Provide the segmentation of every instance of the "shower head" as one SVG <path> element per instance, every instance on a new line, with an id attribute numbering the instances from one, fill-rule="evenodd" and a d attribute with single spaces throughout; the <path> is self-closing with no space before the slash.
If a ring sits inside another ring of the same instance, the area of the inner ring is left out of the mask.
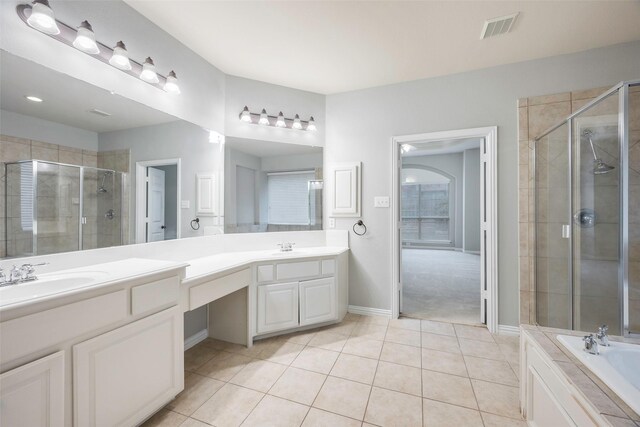
<path id="1" fill-rule="evenodd" d="M 601 175 L 606 174 L 615 169 L 615 167 L 607 164 L 601 159 L 597 155 L 595 149 L 594 144 L 592 140 L 593 132 L 590 128 L 583 131 L 582 135 L 588 139 L 592 152 L 594 158 L 593 165 L 593 169 L 592 171 L 594 175 Z"/>
<path id="2" fill-rule="evenodd" d="M 108 191 L 105 186 L 105 180 L 107 176 L 110 176 L 114 173 L 110 171 L 105 171 L 103 174 L 101 184 L 97 191 L 99 193 L 107 193 Z"/>

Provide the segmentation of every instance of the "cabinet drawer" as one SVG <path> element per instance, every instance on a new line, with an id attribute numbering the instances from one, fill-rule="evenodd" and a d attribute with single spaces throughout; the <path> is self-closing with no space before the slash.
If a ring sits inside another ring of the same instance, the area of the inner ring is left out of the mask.
<path id="1" fill-rule="evenodd" d="M 4 363 L 35 352 L 84 334 L 91 331 L 117 322 L 126 318 L 128 313 L 127 298 L 127 290 L 121 290 L 101 296 L 96 297 L 0 323 L 0 358 Z"/>
<path id="2" fill-rule="evenodd" d="M 274 280 L 274 267 L 271 263 L 267 265 L 257 265 L 257 282 L 260 283 L 269 282 Z"/>
<path id="3" fill-rule="evenodd" d="M 189 289 L 189 309 L 191 310 L 207 304 L 215 300 L 248 286 L 251 282 L 251 269 L 247 268 L 238 272 L 194 286 Z"/>
<path id="4" fill-rule="evenodd" d="M 171 277 L 165 279 L 133 287 L 131 291 L 131 313 L 135 315 L 156 309 L 157 310 L 168 306 L 178 304 L 180 282 L 178 277 Z"/>
<path id="5" fill-rule="evenodd" d="M 285 280 L 314 277 L 320 275 L 320 261 L 314 261 L 294 262 L 288 263 L 281 263 L 276 266 L 276 276 L 277 280 Z"/>
<path id="6" fill-rule="evenodd" d="M 333 259 L 325 259 L 327 260 L 322 260 L 321 265 L 322 275 L 325 276 L 330 275 L 334 275 L 335 273 L 335 260 Z"/>

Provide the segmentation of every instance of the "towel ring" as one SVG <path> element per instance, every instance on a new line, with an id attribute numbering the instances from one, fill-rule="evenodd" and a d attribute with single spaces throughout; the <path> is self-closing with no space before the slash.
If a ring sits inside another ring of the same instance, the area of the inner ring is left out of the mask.
<path id="1" fill-rule="evenodd" d="M 353 226 L 353 228 L 352 228 L 354 233 L 359 236 L 363 236 L 367 232 L 367 228 L 363 221 L 362 220 L 358 220 Z M 362 233 L 356 231 L 356 226 L 362 227 L 363 229 Z"/>
<path id="2" fill-rule="evenodd" d="M 200 221 L 197 217 L 191 221 L 190 224 L 191 228 L 194 230 L 199 230 L 200 226 Z M 194 225 L 195 222 L 195 227 Z"/>

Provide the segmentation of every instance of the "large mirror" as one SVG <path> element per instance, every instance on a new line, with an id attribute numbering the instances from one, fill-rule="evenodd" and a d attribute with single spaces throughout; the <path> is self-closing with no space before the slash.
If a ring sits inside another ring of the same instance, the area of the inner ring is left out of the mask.
<path id="1" fill-rule="evenodd" d="M 322 150 L 308 146 L 232 138 L 223 138 L 198 126 L 0 50 L 0 166 L 2 173 L 0 185 L 0 258 L 30 256 L 222 233 L 322 229 Z"/>

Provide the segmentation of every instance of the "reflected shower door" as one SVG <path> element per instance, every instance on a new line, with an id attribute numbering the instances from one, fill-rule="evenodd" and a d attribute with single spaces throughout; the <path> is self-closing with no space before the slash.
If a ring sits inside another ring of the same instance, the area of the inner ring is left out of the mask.
<path id="1" fill-rule="evenodd" d="M 603 324 L 608 324 L 610 334 L 620 335 L 620 308 L 619 277 L 621 264 L 620 247 L 620 155 L 618 119 L 619 93 L 615 92 L 574 118 L 572 136 L 572 163 L 573 185 L 572 197 L 573 227 L 573 314 L 574 330 L 593 331 Z"/>
<path id="2" fill-rule="evenodd" d="M 84 168 L 83 173 L 83 220 L 82 249 L 90 249 L 108 247 L 121 244 L 121 224 L 120 211 L 121 187 L 117 185 L 116 173 L 112 170 L 102 169 Z"/>
<path id="3" fill-rule="evenodd" d="M 572 327 L 571 259 L 570 220 L 571 205 L 570 200 L 570 176 L 569 161 L 570 153 L 568 125 L 565 124 L 537 141 L 535 150 L 536 226 L 535 268 L 536 288 L 536 309 L 537 321 L 540 325 L 568 329 Z"/>
<path id="4" fill-rule="evenodd" d="M 628 114 L 629 132 L 629 165 L 628 169 L 629 177 L 628 207 L 629 231 L 629 239 L 628 243 L 629 253 L 629 263 L 628 272 L 629 276 L 627 293 L 628 297 L 628 325 L 629 331 L 636 334 L 640 333 L 640 85 L 629 86 Z"/>

